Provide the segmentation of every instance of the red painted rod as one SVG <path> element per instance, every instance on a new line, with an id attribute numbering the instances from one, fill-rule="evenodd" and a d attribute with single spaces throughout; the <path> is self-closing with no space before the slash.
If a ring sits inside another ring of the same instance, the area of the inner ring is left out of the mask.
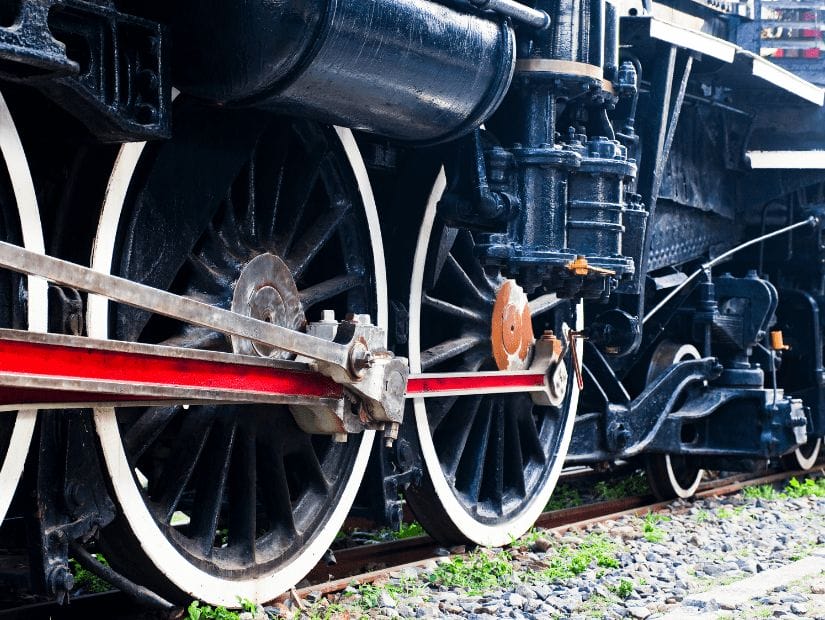
<path id="1" fill-rule="evenodd" d="M 115 350 L 110 343 L 95 343 L 90 340 L 57 336 L 39 336 L 44 342 L 28 340 L 19 335 L 15 337 L 0 337 L 0 405 L 61 403 L 118 402 L 165 400 L 154 389 L 167 389 L 166 400 L 220 400 L 224 403 L 234 395 L 241 401 L 240 395 L 272 396 L 272 403 L 278 402 L 278 396 L 337 399 L 343 397 L 343 387 L 323 375 L 310 371 L 270 366 L 265 363 L 190 358 L 178 351 L 173 355 L 162 347 L 144 347 L 143 351 Z M 414 375 L 409 378 L 406 395 L 410 397 L 429 397 L 462 393 L 487 393 L 542 390 L 545 384 L 545 374 L 536 372 L 449 373 Z M 173 396 L 168 395 L 168 389 L 175 389 Z M 221 395 L 209 395 L 210 390 Z"/>

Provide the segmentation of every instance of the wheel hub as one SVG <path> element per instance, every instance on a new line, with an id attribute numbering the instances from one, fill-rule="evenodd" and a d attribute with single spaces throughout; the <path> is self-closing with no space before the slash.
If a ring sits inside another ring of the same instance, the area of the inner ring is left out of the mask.
<path id="1" fill-rule="evenodd" d="M 527 367 L 534 340 L 531 315 L 527 297 L 522 288 L 512 278 L 504 281 L 497 294 L 493 309 L 491 339 L 493 356 L 499 370 L 522 370 Z"/>
<path id="2" fill-rule="evenodd" d="M 292 329 L 298 330 L 305 326 L 305 317 L 298 290 L 289 268 L 279 257 L 269 252 L 255 257 L 243 268 L 235 286 L 231 308 L 233 312 Z M 240 354 L 286 359 L 293 357 L 290 353 L 276 348 L 260 344 L 244 338 L 232 336 L 233 352 Z"/>

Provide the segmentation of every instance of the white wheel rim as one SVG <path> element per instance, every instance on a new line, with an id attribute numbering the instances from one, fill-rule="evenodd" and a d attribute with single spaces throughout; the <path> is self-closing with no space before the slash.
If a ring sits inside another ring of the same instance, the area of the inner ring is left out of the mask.
<path id="1" fill-rule="evenodd" d="M 665 453 L 664 461 L 669 483 L 676 496 L 685 499 L 693 496 L 698 488 L 704 476 L 704 470 L 699 468 L 695 478 L 688 487 L 683 487 L 679 481 L 674 470 L 671 455 Z M 692 345 L 685 344 L 680 346 L 674 351 L 671 365 L 679 362 L 686 358 L 695 359 L 701 359 L 701 353 Z M 652 365 L 648 372 L 647 382 L 649 382 L 659 374 L 655 370 Z"/>
<path id="2" fill-rule="evenodd" d="M 19 217 L 24 248 L 43 254 L 45 249 L 38 204 L 33 182 L 23 147 L 6 102 L 0 94 L 0 150 L 8 172 Z M 16 417 L 8 448 L 0 470 L 0 523 L 4 519 L 22 473 L 36 424 L 36 410 L 21 410 L 16 412 Z M 27 318 L 29 331 L 47 332 L 47 308 L 48 286 L 46 281 L 39 277 L 27 276 L 28 299 Z M 1 415 L 14 415 L 10 413 Z"/>
<path id="3" fill-rule="evenodd" d="M 424 461 L 438 499 L 455 527 L 468 539 L 482 545 L 497 546 L 507 544 L 528 530 L 539 516 L 549 500 L 562 469 L 572 434 L 573 424 L 577 408 L 579 392 L 577 384 L 573 381 L 572 386 L 571 403 L 555 459 L 541 492 L 534 495 L 524 509 L 513 519 L 494 525 L 480 523 L 468 513 L 457 499 L 443 473 L 430 433 L 426 410 L 425 399 L 417 398 L 413 400 L 416 427 Z M 409 360 L 411 373 L 421 372 L 421 342 L 420 321 L 421 295 L 428 242 L 435 219 L 437 204 L 446 187 L 446 178 L 443 168 L 439 173 L 429 197 L 417 242 L 412 272 L 409 311 Z M 577 313 L 577 330 L 583 329 L 583 309 L 580 303 Z M 581 339 L 576 344 L 580 360 L 583 350 Z"/>
<path id="4" fill-rule="evenodd" d="M 302 553 L 272 573 L 254 578 L 238 580 L 222 580 L 203 571 L 191 563 L 176 550 L 157 525 L 149 511 L 134 480 L 120 437 L 114 408 L 97 408 L 94 413 L 95 425 L 116 498 L 147 558 L 173 584 L 193 597 L 211 604 L 237 608 L 240 598 L 260 603 L 271 600 L 300 581 L 317 563 L 333 541 L 354 500 L 367 465 L 375 432 L 371 430 L 363 433 L 350 477 L 341 493 L 339 502 L 325 524 L 305 546 Z M 131 179 L 144 149 L 145 142 L 123 145 L 118 156 L 108 185 L 93 249 L 91 267 L 107 274 L 111 269 L 117 229 Z M 376 206 L 365 166 L 351 130 L 336 127 L 336 133 L 342 145 L 360 192 L 368 223 L 375 271 L 378 308 L 377 325 L 388 330 L 388 308 L 384 257 Z M 108 338 L 108 299 L 90 295 L 87 316 L 89 337 Z"/>
<path id="5" fill-rule="evenodd" d="M 696 477 L 689 487 L 682 487 L 677 478 L 673 468 L 671 455 L 667 454 L 664 456 L 666 469 L 671 487 L 678 497 L 683 498 L 688 498 L 693 496 L 699 486 L 704 475 L 704 470 L 698 470 Z"/>
<path id="6" fill-rule="evenodd" d="M 809 470 L 815 465 L 819 455 L 822 439 L 818 437 L 811 452 L 807 458 L 802 451 L 801 447 L 796 449 L 794 452 L 795 458 L 800 469 L 805 470 Z"/>

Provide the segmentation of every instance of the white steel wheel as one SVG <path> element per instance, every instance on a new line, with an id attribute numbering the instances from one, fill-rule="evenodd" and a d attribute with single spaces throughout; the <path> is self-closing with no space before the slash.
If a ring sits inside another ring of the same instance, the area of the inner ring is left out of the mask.
<path id="1" fill-rule="evenodd" d="M 791 469 L 808 470 L 812 469 L 819 459 L 821 448 L 822 438 L 809 439 L 810 440 L 797 448 L 792 452 L 782 457 L 782 462 L 786 469 Z"/>
<path id="2" fill-rule="evenodd" d="M 579 395 L 568 351 L 568 381 L 560 407 L 537 407 L 527 394 L 511 394 L 414 399 L 413 406 L 415 428 L 426 470 L 421 484 L 411 486 L 405 494 L 412 510 L 430 534 L 446 542 L 467 541 L 490 546 L 506 544 L 529 529 L 547 504 L 562 468 L 571 436 Z M 435 182 L 420 229 L 411 278 L 409 325 L 409 359 L 412 372 L 486 371 L 523 365 L 521 344 L 549 329 L 568 346 L 568 330 L 582 328 L 582 306 L 550 295 L 528 295 L 527 312 L 517 302 L 525 295 L 516 282 L 484 270 L 473 253 L 474 241 L 471 232 L 450 228 L 438 219 L 435 208 L 446 186 L 443 170 Z M 505 329 L 503 338 L 496 338 L 497 330 Z M 506 328 L 493 317 L 503 318 Z M 580 340 L 577 350 L 581 359 Z"/>
<path id="3" fill-rule="evenodd" d="M 116 161 L 107 192 L 92 256 L 93 269 L 110 272 L 228 308 L 239 273 L 256 257 L 272 253 L 288 270 L 287 276 L 265 284 L 284 294 L 297 291 L 300 307 L 290 304 L 277 320 L 299 329 L 305 320 L 319 320 L 323 309 L 370 314 L 386 330 L 387 306 L 383 252 L 374 201 L 364 165 L 350 131 L 253 112 L 210 109 L 181 97 L 175 103 L 175 135 L 171 141 L 155 145 L 125 145 Z M 264 603 L 298 583 L 334 541 L 355 497 L 368 460 L 374 432 L 351 435 L 346 443 L 302 433 L 286 407 L 195 406 L 142 409 L 102 408 L 95 410 L 95 424 L 120 516 L 102 538 L 114 566 L 174 600 L 194 599 L 237 608 L 241 599 Z M 179 324 L 94 297 L 89 302 L 88 321 L 90 336 L 148 341 L 221 351 L 244 345 L 208 330 Z"/>
<path id="4" fill-rule="evenodd" d="M 648 482 L 655 496 L 662 500 L 693 497 L 704 476 L 704 470 L 697 466 L 693 457 L 667 454 L 648 454 L 645 459 Z M 645 383 L 650 383 L 670 366 L 686 359 L 701 359 L 701 353 L 693 346 L 663 340 L 657 347 L 653 354 Z"/>
<path id="5" fill-rule="evenodd" d="M 0 94 L 0 152 L 3 162 L 0 172 L 2 190 L 0 196 L 2 211 L 0 218 L 0 239 L 23 246 L 32 251 L 44 253 L 44 242 L 38 205 L 31 174 L 19 135 L 5 99 Z M 38 277 L 25 277 L 26 286 L 22 286 L 23 278 L 4 270 L 0 274 L 0 326 L 40 332 L 47 332 L 47 282 Z M 0 523 L 5 517 L 21 475 L 36 424 L 36 410 L 21 410 L 14 412 L 0 412 Z M 27 302 L 23 301 L 24 287 Z"/>

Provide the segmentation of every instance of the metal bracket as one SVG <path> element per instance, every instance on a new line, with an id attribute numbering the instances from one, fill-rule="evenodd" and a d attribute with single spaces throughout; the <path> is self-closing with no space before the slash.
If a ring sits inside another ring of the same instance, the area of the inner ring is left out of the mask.
<path id="1" fill-rule="evenodd" d="M 643 451 L 647 443 L 672 410 L 674 404 L 689 384 L 713 380 L 721 374 L 723 368 L 714 357 L 705 359 L 686 361 L 673 366 L 661 375 L 652 383 L 633 401 L 625 405 L 608 404 L 606 414 L 607 446 L 610 451 L 619 452 L 626 456 L 632 456 Z"/>

